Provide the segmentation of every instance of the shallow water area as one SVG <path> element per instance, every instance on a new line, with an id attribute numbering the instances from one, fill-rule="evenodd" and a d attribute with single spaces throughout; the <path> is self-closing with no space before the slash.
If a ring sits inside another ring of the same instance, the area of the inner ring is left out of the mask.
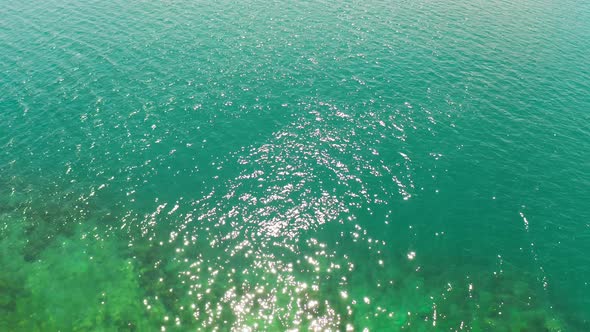
<path id="1" fill-rule="evenodd" d="M 168 1 L 0 2 L 0 69 L 0 331 L 147 331 L 158 330 L 245 331 L 322 330 L 343 331 L 589 331 L 590 215 L 585 207 L 590 198 L 590 59 L 590 7 L 581 1 L 552 2 L 370 1 L 236 2 Z"/>

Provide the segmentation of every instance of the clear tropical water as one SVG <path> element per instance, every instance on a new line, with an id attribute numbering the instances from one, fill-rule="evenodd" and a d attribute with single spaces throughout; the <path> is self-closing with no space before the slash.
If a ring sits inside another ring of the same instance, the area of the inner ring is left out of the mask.
<path id="1" fill-rule="evenodd" d="M 590 323 L 590 2 L 577 0 L 473 1 L 216 1 L 16 1 L 0 0 L 0 331 L 212 331 L 353 330 L 388 331 L 589 331 Z"/>

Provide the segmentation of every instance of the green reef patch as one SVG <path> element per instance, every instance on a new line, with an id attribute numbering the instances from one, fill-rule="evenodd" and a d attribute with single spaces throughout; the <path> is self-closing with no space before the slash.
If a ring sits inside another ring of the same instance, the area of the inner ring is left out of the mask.
<path id="1" fill-rule="evenodd" d="M 31 192 L 22 195 L 12 192 L 1 197 L 0 225 L 0 331 L 153 331 L 158 330 L 281 331 L 285 330 L 314 331 L 383 331 L 388 330 L 427 331 L 568 331 L 566 325 L 551 307 L 540 280 L 512 264 L 495 265 L 485 261 L 474 261 L 451 268 L 446 259 L 434 260 L 436 253 L 417 255 L 405 247 L 387 246 L 385 242 L 371 237 L 357 225 L 341 223 L 316 229 L 291 241 L 270 238 L 258 239 L 258 245 L 245 237 L 228 238 L 220 243 L 204 222 L 179 231 L 141 234 L 142 223 L 121 227 L 115 222 L 124 214 L 94 207 L 97 201 L 81 206 L 67 200 L 77 195 L 69 195 L 57 204 L 45 202 Z M 332 237 L 335 227 L 345 235 Z"/>

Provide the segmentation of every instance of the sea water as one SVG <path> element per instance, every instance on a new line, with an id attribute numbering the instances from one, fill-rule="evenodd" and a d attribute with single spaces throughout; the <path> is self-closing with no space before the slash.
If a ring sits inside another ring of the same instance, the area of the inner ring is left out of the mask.
<path id="1" fill-rule="evenodd" d="M 590 325 L 590 2 L 574 0 L 474 1 L 416 0 L 324 1 L 248 0 L 238 1 L 0 0 L 0 331 L 256 331 L 313 330 L 398 331 L 589 331 Z"/>

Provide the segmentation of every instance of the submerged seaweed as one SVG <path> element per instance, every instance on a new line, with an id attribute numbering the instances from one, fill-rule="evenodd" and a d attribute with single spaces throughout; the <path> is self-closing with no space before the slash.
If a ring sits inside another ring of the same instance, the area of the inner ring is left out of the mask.
<path id="1" fill-rule="evenodd" d="M 8 331 L 89 330 L 116 331 L 140 331 L 160 329 L 235 330 L 344 330 L 351 329 L 428 331 L 432 330 L 505 331 L 566 331 L 564 324 L 550 308 L 533 276 L 523 274 L 516 267 L 506 267 L 498 274 L 488 267 L 474 265 L 456 269 L 444 269 L 444 263 L 427 262 L 399 253 L 381 257 L 382 263 L 370 262 L 379 259 L 366 248 L 381 244 L 351 241 L 348 250 L 338 252 L 334 249 L 337 243 L 313 238 L 300 242 L 295 250 L 287 250 L 279 243 L 267 242 L 270 247 L 244 250 L 238 241 L 229 241 L 220 247 L 198 241 L 182 248 L 176 240 L 162 241 L 147 238 L 137 239 L 130 246 L 121 238 L 99 235 L 111 214 L 79 223 L 68 205 L 53 206 L 51 211 L 44 205 L 40 212 L 25 211 L 16 203 L 13 210 L 0 213 L 0 264 L 4 267 L 0 273 L 0 329 Z"/>

